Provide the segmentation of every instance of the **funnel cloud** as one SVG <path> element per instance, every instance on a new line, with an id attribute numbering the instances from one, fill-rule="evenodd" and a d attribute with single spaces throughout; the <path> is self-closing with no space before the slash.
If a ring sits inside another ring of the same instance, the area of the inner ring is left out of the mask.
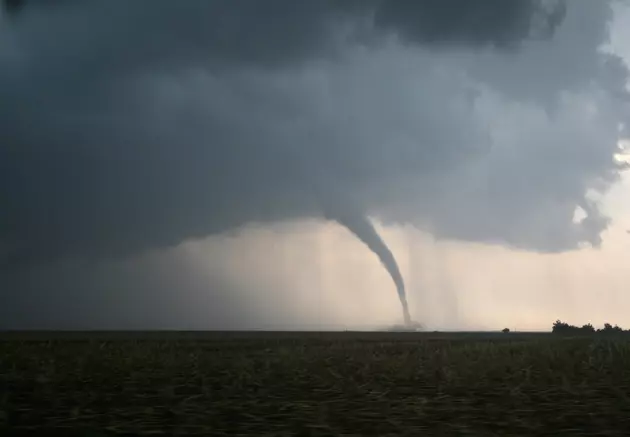
<path id="1" fill-rule="evenodd" d="M 377 232 L 370 220 L 365 215 L 356 214 L 340 208 L 335 211 L 331 211 L 329 218 L 334 219 L 344 226 L 358 238 L 373 252 L 377 255 L 382 264 L 388 272 L 394 282 L 402 308 L 404 323 L 407 325 L 411 323 L 411 317 L 409 311 L 404 282 L 395 258 L 391 251 Z"/>

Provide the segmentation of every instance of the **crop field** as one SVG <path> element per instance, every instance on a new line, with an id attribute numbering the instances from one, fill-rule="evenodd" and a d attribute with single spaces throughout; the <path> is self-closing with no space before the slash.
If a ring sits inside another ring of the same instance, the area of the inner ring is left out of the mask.
<path id="1" fill-rule="evenodd" d="M 111 433 L 166 435 L 339 436 L 514 436 L 561 435 L 630 436 L 630 341 L 626 336 L 611 337 L 593 336 L 566 338 L 549 334 L 331 333 L 8 333 L 0 334 L 0 435 L 107 435 Z"/>

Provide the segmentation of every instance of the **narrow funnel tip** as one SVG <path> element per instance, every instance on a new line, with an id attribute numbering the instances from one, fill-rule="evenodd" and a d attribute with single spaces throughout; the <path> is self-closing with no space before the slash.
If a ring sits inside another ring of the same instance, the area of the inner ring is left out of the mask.
<path id="1" fill-rule="evenodd" d="M 411 317 L 409 312 L 408 309 L 405 308 L 404 313 L 403 311 L 404 324 L 407 325 L 411 325 L 412 323 Z"/>
<path id="2" fill-rule="evenodd" d="M 402 293 L 398 293 L 401 297 L 401 301 L 403 313 L 403 317 L 404 325 L 410 325 L 412 321 L 411 322 L 411 318 L 408 305 L 406 299 Z"/>

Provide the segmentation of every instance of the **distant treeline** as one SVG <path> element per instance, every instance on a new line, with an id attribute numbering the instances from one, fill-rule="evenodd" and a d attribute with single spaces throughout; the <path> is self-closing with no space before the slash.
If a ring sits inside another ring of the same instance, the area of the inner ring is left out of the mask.
<path id="1" fill-rule="evenodd" d="M 571 335 L 580 334 L 609 334 L 630 333 L 630 330 L 625 330 L 617 325 L 612 325 L 608 323 L 605 323 L 603 329 L 595 329 L 591 324 L 587 324 L 580 327 L 571 325 L 567 323 L 558 320 L 553 324 L 552 333 L 557 334 L 567 334 Z"/>

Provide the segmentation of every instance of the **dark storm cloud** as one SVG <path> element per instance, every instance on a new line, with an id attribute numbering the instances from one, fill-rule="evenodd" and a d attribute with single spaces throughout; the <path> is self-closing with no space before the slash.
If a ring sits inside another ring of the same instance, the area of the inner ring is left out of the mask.
<path id="1" fill-rule="evenodd" d="M 527 37 L 550 37 L 556 27 L 563 19 L 566 5 L 563 1 L 537 1 L 519 0 L 513 1 L 489 0 L 481 2 L 474 2 L 459 0 L 398 0 L 396 1 L 381 1 L 375 9 L 374 20 L 377 27 L 391 30 L 408 40 L 433 44 L 453 43 L 472 44 L 492 43 L 496 46 L 506 48 L 517 44 Z"/>
<path id="2" fill-rule="evenodd" d="M 108 69 L 120 68 L 126 72 L 135 66 L 141 68 L 164 66 L 168 57 L 180 67 L 182 63 L 207 64 L 209 58 L 224 62 L 241 62 L 271 65 L 328 53 L 334 48 L 340 29 L 350 30 L 344 36 L 358 38 L 369 35 L 351 31 L 360 29 L 380 33 L 393 32 L 409 42 L 431 43 L 490 44 L 504 47 L 516 44 L 529 36 L 550 36 L 564 16 L 563 1 L 525 0 L 472 2 L 461 0 L 329 0 L 314 1 L 269 0 L 261 3 L 244 0 L 193 0 L 175 5 L 171 0 L 163 0 L 110 3 L 99 0 L 8 0 L 5 4 L 14 17 L 21 15 L 20 26 L 27 32 L 31 45 L 40 49 L 39 55 L 74 56 L 81 46 L 83 58 L 72 60 L 83 68 Z M 51 40 L 48 33 L 51 27 L 62 23 L 64 29 Z"/>
<path id="3" fill-rule="evenodd" d="M 611 94 L 602 72 L 608 73 L 597 50 L 608 20 L 603 12 L 585 27 L 589 45 L 567 52 L 544 52 L 555 43 L 536 39 L 562 24 L 563 7 L 549 8 L 553 2 L 515 1 L 262 1 L 68 1 L 56 5 L 33 1 L 2 20 L 0 30 L 0 180 L 0 242 L 5 264 L 15 265 L 70 256 L 122 255 L 234 229 L 251 222 L 322 216 L 327 195 L 337 204 L 350 197 L 360 211 L 388 220 L 418 224 L 447 237 L 502 242 L 538 250 L 574 249 L 580 241 L 596 243 L 605 224 L 595 209 L 583 227 L 574 226 L 570 216 L 594 181 L 614 179 L 617 171 L 611 163 L 615 145 L 617 109 L 608 97 L 603 98 L 592 139 L 569 123 L 552 132 L 538 114 L 525 111 L 524 118 L 542 125 L 540 142 L 530 150 L 525 138 L 507 135 L 514 153 L 501 149 L 489 160 L 484 183 L 473 166 L 488 154 L 493 143 L 475 113 L 485 103 L 491 117 L 505 99 L 518 98 L 518 86 L 527 84 L 536 103 L 550 97 L 546 90 L 575 92 L 585 81 Z M 508 58 L 529 64 L 540 57 L 548 62 L 540 67 L 541 80 L 514 85 Z M 543 174 L 532 181 L 513 178 L 510 159 L 522 159 L 524 172 Z M 566 11 L 577 10 L 578 23 L 590 6 L 578 1 Z M 570 71 L 566 59 L 590 68 L 587 73 Z M 520 49 L 507 55 L 486 49 L 486 45 Z M 485 86 L 500 93 L 479 99 L 473 95 Z M 484 51 L 484 57 L 471 58 L 468 46 Z M 546 152 L 548 142 L 566 145 Z M 562 75 L 588 75 L 578 82 Z M 566 137 L 564 129 L 574 129 L 577 136 Z M 608 5 L 600 2 L 595 11 L 607 11 Z M 569 146 L 566 139 L 583 141 Z"/>

